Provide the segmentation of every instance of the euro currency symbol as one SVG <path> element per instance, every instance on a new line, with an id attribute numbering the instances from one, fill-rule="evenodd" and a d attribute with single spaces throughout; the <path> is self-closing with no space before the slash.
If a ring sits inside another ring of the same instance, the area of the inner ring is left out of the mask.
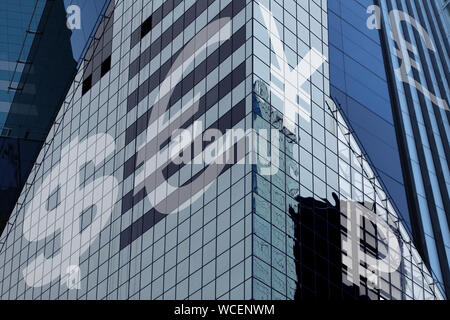
<path id="1" fill-rule="evenodd" d="M 176 85 L 182 80 L 183 74 L 194 61 L 197 56 L 209 47 L 225 42 L 231 38 L 231 19 L 228 17 L 215 20 L 201 31 L 186 45 L 173 64 L 165 79 L 161 84 L 159 92 L 152 104 L 153 108 L 148 122 L 150 128 L 147 132 L 146 142 L 137 147 L 136 163 L 137 167 L 141 166 L 141 171 L 135 176 L 135 183 L 134 196 L 145 187 L 148 200 L 159 213 L 167 215 L 187 207 L 190 201 L 196 201 L 203 193 L 198 191 L 187 200 L 180 204 L 176 201 L 166 201 L 172 194 L 191 194 L 193 186 L 204 186 L 204 181 L 212 177 L 217 177 L 226 165 L 225 163 L 212 163 L 197 177 L 193 181 L 182 186 L 174 186 L 167 181 L 164 175 L 164 166 L 170 159 L 169 153 L 170 147 L 149 156 L 147 150 L 154 143 L 165 138 L 170 138 L 170 130 L 163 131 L 170 124 L 164 117 L 169 108 L 169 99 L 164 98 L 172 95 Z M 195 114 L 199 109 L 199 96 L 196 96 L 185 105 L 182 113 L 171 116 L 170 122 L 174 124 L 176 119 L 182 119 L 182 114 Z M 154 173 L 156 181 L 162 181 L 160 185 L 155 187 L 153 181 L 147 178 Z M 150 130 L 154 125 L 156 130 Z M 155 133 L 159 131 L 157 138 Z"/>

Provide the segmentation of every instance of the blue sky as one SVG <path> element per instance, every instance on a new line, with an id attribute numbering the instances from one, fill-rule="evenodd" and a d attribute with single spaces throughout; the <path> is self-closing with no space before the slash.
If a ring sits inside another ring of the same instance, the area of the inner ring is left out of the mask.
<path id="1" fill-rule="evenodd" d="M 81 30 L 74 29 L 72 34 L 71 41 L 74 57 L 77 62 L 79 60 L 87 41 L 92 32 L 93 28 L 94 28 L 99 15 L 103 11 L 101 10 L 105 7 L 105 3 L 109 2 L 109 0 L 64 0 L 64 2 L 66 9 L 71 5 L 76 5 L 80 7 L 81 11 Z"/>

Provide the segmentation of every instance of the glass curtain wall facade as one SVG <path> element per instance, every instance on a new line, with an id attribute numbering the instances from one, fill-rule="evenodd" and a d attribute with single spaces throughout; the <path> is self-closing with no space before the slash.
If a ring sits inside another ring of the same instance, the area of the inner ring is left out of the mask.
<path id="1" fill-rule="evenodd" d="M 441 19 L 443 24 L 446 29 L 447 41 L 448 43 L 450 40 L 450 1 L 448 0 L 441 0 L 436 2 L 438 3 L 436 4 L 438 7 L 438 9 L 440 4 L 441 14 Z"/>
<path id="2" fill-rule="evenodd" d="M 24 42 L 26 31 L 29 27 L 35 29 L 39 22 L 39 18 L 33 18 L 34 16 L 39 17 L 42 13 L 44 7 L 42 3 L 36 5 L 36 1 L 30 0 L 21 0 L 17 1 L 6 1 L 0 14 L 1 19 L 0 38 L 0 124 L 0 133 L 4 134 L 3 129 L 10 107 L 10 105 L 14 97 L 15 91 L 10 89 L 16 87 L 19 82 L 23 65 L 17 66 L 17 60 L 21 60 L 25 61 L 31 46 L 32 41 Z"/>
<path id="3" fill-rule="evenodd" d="M 32 114 L 36 106 L 25 105 L 19 110 L 9 110 L 16 94 L 21 92 L 20 88 L 23 86 L 23 73 L 29 73 L 29 65 L 36 54 L 37 49 L 31 52 L 33 45 L 37 47 L 44 33 L 49 17 L 54 19 L 58 16 L 64 18 L 73 13 L 69 8 L 75 6 L 80 8 L 79 28 L 71 29 L 70 36 L 70 44 L 66 44 L 62 36 L 58 40 L 65 44 L 60 47 L 71 51 L 74 61 L 80 60 L 84 48 L 88 40 L 100 14 L 104 11 L 105 5 L 110 0 L 96 0 L 92 1 L 82 0 L 65 0 L 55 6 L 44 0 L 25 0 L 11 1 L 7 0 L 4 4 L 1 12 L 0 55 L 0 75 L 0 132 L 2 136 L 8 136 L 14 128 L 5 125 L 9 114 Z M 57 57 L 57 49 L 45 47 L 39 50 L 50 56 Z M 52 27 L 58 28 L 59 31 L 53 31 L 52 40 L 57 41 L 56 35 L 64 32 L 63 26 L 56 26 L 54 21 L 51 21 Z"/>
<path id="4" fill-rule="evenodd" d="M 400 154 L 391 103 L 389 85 L 386 72 L 381 41 L 379 33 L 366 27 L 368 16 L 366 10 L 371 5 L 375 3 L 371 1 L 345 0 L 329 1 L 328 7 L 330 54 L 330 79 L 331 97 L 336 102 L 358 141 L 359 146 L 364 150 L 392 202 L 406 223 L 406 228 L 411 229 L 407 198 L 403 178 Z"/>
<path id="5" fill-rule="evenodd" d="M 322 298 L 353 299 L 443 299 L 442 294 L 405 229 L 403 220 L 392 204 L 330 96 L 328 5 L 326 0 L 211 0 L 135 1 L 111 0 L 97 35 L 78 72 L 0 241 L 0 298 L 7 299 L 297 299 Z M 237 135 L 225 149 L 216 147 L 230 132 Z M 217 160 L 222 153 L 232 156 L 223 163 Z M 294 109 L 294 118 L 286 118 L 288 107 Z M 185 128 L 178 137 L 171 132 Z"/>

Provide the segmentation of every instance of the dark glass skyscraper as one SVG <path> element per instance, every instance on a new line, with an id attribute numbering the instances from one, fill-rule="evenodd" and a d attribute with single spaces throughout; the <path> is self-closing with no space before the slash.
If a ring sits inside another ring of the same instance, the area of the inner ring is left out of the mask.
<path id="1" fill-rule="evenodd" d="M 42 3 L 35 8 L 35 1 L 23 0 L 18 1 L 6 1 L 3 9 L 0 13 L 1 17 L 0 40 L 0 70 L 1 74 L 0 83 L 0 128 L 3 129 L 15 91 L 8 90 L 10 86 L 14 87 L 19 81 L 22 68 L 16 69 L 17 60 L 20 60 L 20 55 L 23 51 L 23 56 L 26 57 L 30 49 L 31 45 L 31 41 L 24 42 L 26 31 L 28 27 L 35 28 L 39 22 L 39 19 L 32 19 L 33 11 L 37 15 L 41 15 L 43 8 Z"/>
<path id="2" fill-rule="evenodd" d="M 448 117 L 450 96 L 448 83 L 450 75 L 449 44 L 446 40 L 445 33 L 448 17 L 439 14 L 439 4 L 436 0 L 428 3 L 417 1 L 408 2 L 400 1 L 385 2 L 381 1 L 384 27 L 382 33 L 385 42 L 386 64 L 393 70 L 392 89 L 395 93 L 395 122 L 399 135 L 399 139 L 403 140 L 401 150 L 403 156 L 404 172 L 408 190 L 411 221 L 415 240 L 423 255 L 448 293 L 450 289 L 449 257 L 450 253 L 449 210 L 449 183 L 450 179 L 448 163 L 449 149 L 449 126 Z M 397 48 L 401 41 L 405 41 L 400 54 Z M 396 19 L 392 18 L 394 12 L 404 12 Z M 387 32 L 389 25 L 394 34 Z M 388 11 L 391 15 L 388 21 Z"/>
<path id="3" fill-rule="evenodd" d="M 429 88 L 433 83 L 437 106 L 426 110 L 420 102 L 404 98 L 409 89 L 393 73 L 397 66 L 394 57 L 403 47 L 391 47 L 386 17 L 392 8 L 382 1 L 270 0 L 147 0 L 139 1 L 111 0 L 73 81 L 0 240 L 0 297 L 4 299 L 258 299 L 444 299 L 446 280 L 441 255 L 447 234 L 440 224 L 446 207 L 434 202 L 434 189 L 416 189 L 415 163 L 431 182 L 435 176 L 442 200 L 446 176 L 428 166 L 426 144 L 414 146 L 423 150 L 424 159 L 409 153 L 408 139 L 417 139 L 423 132 L 445 146 L 445 128 L 442 100 L 448 93 L 448 80 L 437 76 L 444 71 L 445 55 L 424 58 L 433 68 L 424 79 Z M 437 132 L 419 122 L 408 127 L 401 114 L 408 111 L 434 112 Z M 429 145 L 432 161 L 442 169 L 446 155 L 445 149 Z M 434 37 L 442 37 L 437 28 L 438 6 L 427 18 Z M 424 211 L 433 219 L 431 235 L 424 226 Z M 443 52 L 444 42 L 436 44 L 437 52 Z"/>

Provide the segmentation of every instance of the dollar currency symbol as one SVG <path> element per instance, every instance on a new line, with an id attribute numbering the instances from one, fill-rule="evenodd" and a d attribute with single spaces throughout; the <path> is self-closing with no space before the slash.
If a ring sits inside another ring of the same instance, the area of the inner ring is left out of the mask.
<path id="1" fill-rule="evenodd" d="M 69 284 L 69 279 L 79 262 L 80 255 L 84 253 L 96 239 L 110 218 L 113 206 L 117 198 L 117 179 L 111 176 L 103 176 L 80 188 L 80 168 L 91 161 L 96 167 L 115 151 L 115 144 L 113 138 L 106 134 L 99 134 L 88 138 L 81 142 L 76 138 L 62 149 L 60 161 L 47 176 L 29 204 L 25 214 L 23 229 L 24 238 L 31 242 L 37 242 L 58 235 L 60 248 L 58 252 L 48 259 L 42 252 L 22 271 L 26 284 L 33 287 L 41 287 L 51 282 L 61 276 L 61 283 Z M 92 208 L 95 213 L 90 224 L 81 232 L 80 225 L 81 213 Z M 59 192 L 61 201 L 54 209 L 48 210 L 47 201 L 54 192 Z"/>

